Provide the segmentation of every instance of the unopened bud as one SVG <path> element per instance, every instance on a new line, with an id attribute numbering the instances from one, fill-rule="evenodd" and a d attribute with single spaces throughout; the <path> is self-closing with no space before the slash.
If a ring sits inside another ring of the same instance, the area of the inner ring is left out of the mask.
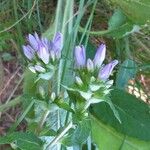
<path id="1" fill-rule="evenodd" d="M 41 86 L 39 86 L 39 92 L 42 98 L 46 97 L 45 96 L 45 91 L 43 87 Z"/>
<path id="2" fill-rule="evenodd" d="M 90 80 L 92 82 L 96 81 L 96 79 L 93 75 Z"/>
<path id="3" fill-rule="evenodd" d="M 88 59 L 87 62 L 87 69 L 89 72 L 93 72 L 94 70 L 94 64 L 92 60 L 90 59 Z"/>
<path id="4" fill-rule="evenodd" d="M 82 84 L 83 86 L 83 83 L 80 77 L 76 76 L 75 79 L 77 84 L 81 86 Z"/>
<path id="5" fill-rule="evenodd" d="M 52 92 L 51 95 L 51 100 L 54 101 L 56 97 L 56 96 L 55 92 Z"/>
<path id="6" fill-rule="evenodd" d="M 34 66 L 30 66 L 28 67 L 31 72 L 36 73 L 35 67 Z"/>

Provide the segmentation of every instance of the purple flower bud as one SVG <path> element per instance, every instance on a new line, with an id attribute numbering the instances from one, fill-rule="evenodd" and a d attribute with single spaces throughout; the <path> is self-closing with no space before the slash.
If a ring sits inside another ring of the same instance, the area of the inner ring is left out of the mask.
<path id="1" fill-rule="evenodd" d="M 75 49 L 75 61 L 78 68 L 85 66 L 86 60 L 86 54 L 84 46 L 83 45 L 81 46 L 76 46 Z"/>
<path id="2" fill-rule="evenodd" d="M 97 50 L 97 51 L 94 58 L 93 62 L 94 62 L 95 67 L 98 67 L 99 68 L 102 64 L 105 58 L 106 50 L 106 45 L 105 44 L 101 44 Z"/>
<path id="3" fill-rule="evenodd" d="M 39 48 L 37 52 L 39 58 L 46 64 L 50 63 L 49 62 L 49 55 L 50 55 L 48 50 L 47 45 L 46 47 L 43 43 L 39 43 Z"/>
<path id="4" fill-rule="evenodd" d="M 46 71 L 44 67 L 43 69 L 43 67 L 39 65 L 35 65 L 35 67 L 36 71 L 41 72 L 45 72 Z"/>
<path id="5" fill-rule="evenodd" d="M 25 46 L 24 45 L 22 46 L 24 54 L 29 60 L 32 60 L 34 56 L 34 51 L 29 45 Z"/>
<path id="6" fill-rule="evenodd" d="M 103 80 L 107 80 L 111 74 L 114 67 L 118 64 L 118 60 L 115 60 L 106 65 L 100 70 L 98 75 L 99 79 Z"/>
<path id="7" fill-rule="evenodd" d="M 38 41 L 37 40 L 33 35 L 29 34 L 28 36 L 28 40 L 33 49 L 36 51 L 38 50 Z M 36 36 L 38 36 L 37 34 Z"/>
<path id="8" fill-rule="evenodd" d="M 89 72 L 93 72 L 94 70 L 94 64 L 92 60 L 90 59 L 88 59 L 87 62 L 87 69 Z"/>
<path id="9" fill-rule="evenodd" d="M 54 51 L 58 51 L 61 52 L 63 45 L 63 35 L 59 32 L 57 33 L 56 34 L 53 39 L 52 44 L 52 48 Z"/>

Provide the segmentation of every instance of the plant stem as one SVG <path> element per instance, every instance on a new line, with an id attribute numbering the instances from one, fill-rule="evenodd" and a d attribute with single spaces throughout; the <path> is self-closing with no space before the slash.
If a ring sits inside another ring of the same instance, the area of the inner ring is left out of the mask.
<path id="1" fill-rule="evenodd" d="M 57 136 L 50 142 L 46 148 L 46 150 L 50 150 L 50 148 L 56 144 L 69 130 L 70 129 L 74 126 L 73 125 L 71 121 L 62 131 L 62 132 L 57 135 L 59 136 Z"/>
<path id="2" fill-rule="evenodd" d="M 21 103 L 22 99 L 21 101 L 21 96 L 19 96 L 17 97 L 6 104 L 2 104 L 0 107 L 0 112 L 7 111 L 5 110 L 10 109 L 8 108 L 16 105 L 20 103 Z"/>
<path id="3" fill-rule="evenodd" d="M 44 113 L 44 114 L 41 119 L 39 125 L 37 129 L 37 133 L 39 134 L 42 129 L 43 126 L 50 112 L 51 111 L 47 109 Z"/>

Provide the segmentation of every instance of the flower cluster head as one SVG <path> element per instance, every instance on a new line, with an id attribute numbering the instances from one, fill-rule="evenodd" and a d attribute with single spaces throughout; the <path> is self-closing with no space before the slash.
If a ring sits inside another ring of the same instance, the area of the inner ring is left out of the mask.
<path id="1" fill-rule="evenodd" d="M 109 76 L 110 76 L 112 72 L 114 67 L 118 64 L 118 60 L 114 60 L 109 63 L 105 65 L 103 63 L 104 60 L 106 55 L 106 46 L 105 44 L 101 44 L 98 48 L 93 60 L 89 59 L 91 58 L 86 59 L 86 51 L 84 46 L 76 46 L 75 49 L 75 68 L 76 66 L 75 72 L 76 70 L 75 84 L 68 88 L 68 87 L 66 88 L 70 91 L 74 92 L 78 95 L 79 94 L 81 98 L 82 99 L 83 99 L 85 104 L 83 109 L 86 110 L 90 105 L 91 104 L 100 102 L 109 99 L 109 96 L 108 96 L 111 89 L 109 88 L 112 86 L 113 82 L 113 80 L 109 80 Z"/>
<path id="2" fill-rule="evenodd" d="M 75 49 L 75 63 L 78 70 L 84 70 L 85 68 L 89 71 L 87 72 L 91 72 L 95 73 L 98 69 L 98 76 L 97 76 L 99 79 L 100 80 L 106 81 L 108 79 L 112 72 L 114 68 L 118 63 L 118 60 L 114 60 L 109 63 L 110 64 L 104 65 L 103 66 L 103 62 L 105 58 L 106 52 L 106 46 L 105 44 L 101 44 L 98 48 L 94 58 L 92 61 L 89 57 L 86 61 L 86 53 L 85 49 L 83 45 L 81 46 L 76 46 Z"/>
<path id="3" fill-rule="evenodd" d="M 43 37 L 39 37 L 37 33 L 36 33 L 33 35 L 29 34 L 27 38 L 28 44 L 27 46 L 23 45 L 23 50 L 24 54 L 28 59 L 30 63 L 29 66 L 29 68 L 32 72 L 37 73 L 35 72 L 42 73 L 40 72 L 44 73 L 49 68 L 50 64 L 55 64 L 55 62 L 59 60 L 61 56 L 61 52 L 63 45 L 63 38 L 62 34 L 58 32 L 59 33 L 56 33 L 54 37 L 50 42 L 47 38 Z"/>

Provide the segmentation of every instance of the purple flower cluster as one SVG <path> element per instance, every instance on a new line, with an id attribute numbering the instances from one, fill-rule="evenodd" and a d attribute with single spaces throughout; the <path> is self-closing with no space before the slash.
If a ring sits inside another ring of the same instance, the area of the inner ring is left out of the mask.
<path id="1" fill-rule="evenodd" d="M 49 64 L 50 61 L 54 61 L 53 62 L 61 57 L 61 52 L 63 45 L 63 38 L 62 34 L 58 32 L 54 37 L 52 41 L 50 41 L 46 38 L 42 37 L 40 38 L 36 32 L 34 35 L 29 34 L 27 38 L 29 44 L 25 46 L 23 44 L 23 50 L 24 54 L 30 61 L 35 60 L 41 59 L 40 60 L 45 64 Z M 44 72 L 45 70 L 41 65 L 37 64 L 35 66 L 31 66 L 30 69 L 32 69 L 33 72 L 35 72 L 34 70 L 41 72 Z M 37 57 L 38 59 L 36 59 Z"/>
<path id="2" fill-rule="evenodd" d="M 92 72 L 96 69 L 99 69 L 98 77 L 99 79 L 104 81 L 108 79 L 111 74 L 114 67 L 118 64 L 118 60 L 114 60 L 112 61 L 108 64 L 104 66 L 102 65 L 105 58 L 106 52 L 106 46 L 105 44 L 101 44 L 97 50 L 97 51 L 93 60 L 92 61 L 89 57 L 86 62 L 86 53 L 85 48 L 82 44 L 82 46 L 76 46 L 75 49 L 75 61 L 77 68 L 81 69 L 82 68 L 87 67 L 87 70 L 91 72 Z"/>

